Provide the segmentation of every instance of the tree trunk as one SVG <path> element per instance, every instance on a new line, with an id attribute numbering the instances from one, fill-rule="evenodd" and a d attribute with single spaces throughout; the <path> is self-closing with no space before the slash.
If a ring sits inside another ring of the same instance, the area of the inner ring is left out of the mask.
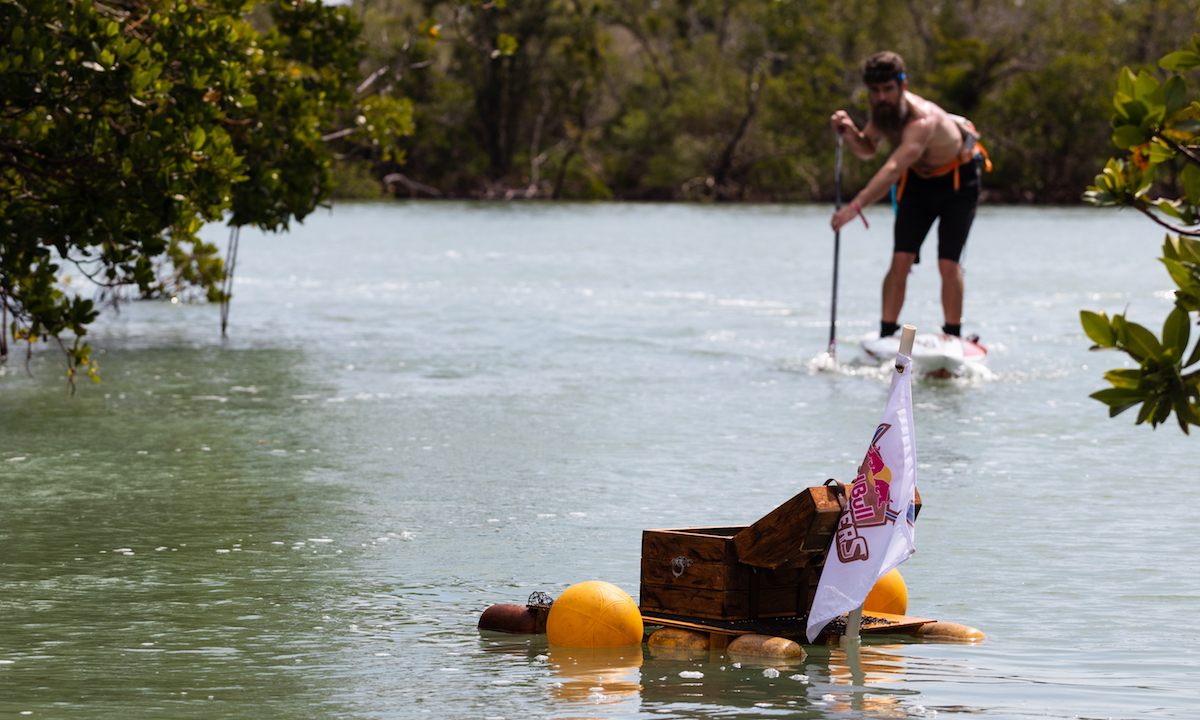
<path id="1" fill-rule="evenodd" d="M 736 149 L 757 112 L 758 97 L 761 90 L 761 84 L 755 80 L 756 72 L 752 69 L 747 80 L 747 107 L 732 136 L 719 156 L 712 174 L 714 182 L 714 191 L 719 193 L 721 188 L 727 181 L 733 158 Z"/>

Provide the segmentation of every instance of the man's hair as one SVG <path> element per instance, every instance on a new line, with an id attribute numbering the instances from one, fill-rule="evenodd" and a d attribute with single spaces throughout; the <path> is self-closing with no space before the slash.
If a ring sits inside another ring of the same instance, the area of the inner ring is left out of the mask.
<path id="1" fill-rule="evenodd" d="M 891 80 L 904 81 L 906 72 L 904 60 L 897 53 L 889 51 L 883 51 L 870 56 L 863 64 L 862 69 L 863 81 L 867 84 L 880 84 Z"/>

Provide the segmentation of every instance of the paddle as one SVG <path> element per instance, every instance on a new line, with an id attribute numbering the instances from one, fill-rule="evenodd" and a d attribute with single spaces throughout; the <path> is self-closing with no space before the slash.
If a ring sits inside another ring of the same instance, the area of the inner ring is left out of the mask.
<path id="1" fill-rule="evenodd" d="M 835 235 L 833 262 L 833 272 L 830 331 L 828 349 L 829 356 L 836 359 L 836 322 L 839 254 L 840 250 L 840 230 L 836 230 Z M 835 173 L 835 210 L 841 210 L 842 170 L 843 146 L 843 132 L 839 129 L 837 133 L 837 143 Z"/>

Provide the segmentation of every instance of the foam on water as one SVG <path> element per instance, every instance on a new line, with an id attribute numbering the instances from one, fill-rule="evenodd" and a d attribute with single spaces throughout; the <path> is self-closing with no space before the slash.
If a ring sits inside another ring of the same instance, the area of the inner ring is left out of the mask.
<path id="1" fill-rule="evenodd" d="M 784 364 L 783 369 L 794 372 L 800 372 L 812 375 L 833 375 L 845 377 L 859 377 L 873 380 L 886 381 L 890 380 L 890 367 L 886 364 L 881 365 L 874 362 L 868 362 L 859 357 L 844 360 L 826 351 L 821 353 L 806 361 L 789 361 Z"/>

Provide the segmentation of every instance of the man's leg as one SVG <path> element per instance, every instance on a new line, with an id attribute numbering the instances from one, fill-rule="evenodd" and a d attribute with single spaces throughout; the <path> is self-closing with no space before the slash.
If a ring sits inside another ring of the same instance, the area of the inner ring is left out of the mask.
<path id="1" fill-rule="evenodd" d="M 950 196 L 941 211 L 941 219 L 939 225 L 939 270 L 942 281 L 941 293 L 945 322 L 944 332 L 956 335 L 961 334 L 961 319 L 963 306 L 964 284 L 960 260 L 975 215 L 980 189 L 978 160 L 962 169 L 963 180 L 961 188 Z"/>
<path id="2" fill-rule="evenodd" d="M 960 326 L 963 302 L 964 288 L 964 281 L 960 264 L 954 260 L 940 258 L 938 262 L 942 282 L 941 293 L 945 322 L 949 326 Z"/>
<path id="3" fill-rule="evenodd" d="M 892 262 L 883 282 L 882 322 L 896 324 L 905 298 L 907 277 L 912 266 L 916 259 L 916 253 L 898 251 L 893 254 Z"/>

